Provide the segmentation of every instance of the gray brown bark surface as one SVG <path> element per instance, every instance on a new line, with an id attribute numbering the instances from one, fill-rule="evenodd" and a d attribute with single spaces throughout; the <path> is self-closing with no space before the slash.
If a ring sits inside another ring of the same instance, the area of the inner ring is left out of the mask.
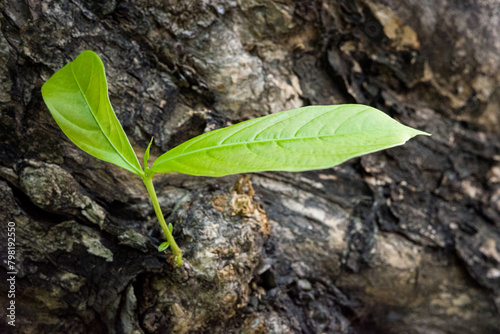
<path id="1" fill-rule="evenodd" d="M 500 5 L 499 1 L 411 1 L 407 0 L 307 1 L 173 1 L 7 0 L 0 3 L 0 225 L 16 222 L 17 304 L 16 333 L 499 333 L 500 329 Z M 43 103 L 39 88 L 54 72 L 88 48 L 98 53 L 105 63 L 111 102 L 134 148 L 141 156 L 151 137 L 155 137 L 151 158 L 200 133 L 255 117 L 310 104 L 362 103 L 377 107 L 407 125 L 432 133 L 432 137 L 419 137 L 400 147 L 355 159 L 332 169 L 301 173 L 259 173 L 248 178 L 233 176 L 216 179 L 173 174 L 154 177 L 161 205 L 184 254 L 185 266 L 173 270 L 167 255 L 155 250 L 163 239 L 151 205 L 140 179 L 116 166 L 97 160 L 77 148 L 63 135 Z M 1 330 L 13 331 L 5 325 L 6 278 L 4 269 L 0 272 Z M 1 228 L 0 258 L 6 270 L 6 228 Z"/>

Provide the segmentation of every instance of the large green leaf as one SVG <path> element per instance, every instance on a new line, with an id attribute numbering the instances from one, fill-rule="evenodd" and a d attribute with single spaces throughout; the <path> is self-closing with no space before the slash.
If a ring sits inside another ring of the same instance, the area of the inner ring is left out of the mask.
<path id="1" fill-rule="evenodd" d="M 354 157 L 403 144 L 411 138 L 419 134 L 428 135 L 424 132 L 402 125 L 377 109 L 361 105 L 340 105 L 336 106 L 313 106 L 290 110 L 247 121 L 225 128 L 205 133 L 178 146 L 159 157 L 150 169 L 155 172 L 176 172 L 193 175 L 218 176 L 240 173 L 276 170 L 285 171 L 299 171 L 328 168 Z"/>
<path id="2" fill-rule="evenodd" d="M 98 55 L 91 51 L 84 51 L 74 60 L 55 73 L 42 87 L 42 96 L 51 113 L 59 126 L 69 139 L 84 151 L 100 159 L 113 163 L 138 175 L 143 175 L 143 172 L 135 154 L 111 106 L 108 95 L 104 66 Z"/>

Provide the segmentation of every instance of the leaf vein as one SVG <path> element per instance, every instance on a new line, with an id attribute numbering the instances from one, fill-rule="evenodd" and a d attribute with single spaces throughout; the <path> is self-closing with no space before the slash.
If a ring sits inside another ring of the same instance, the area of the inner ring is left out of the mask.
<path id="1" fill-rule="evenodd" d="M 339 107 L 338 106 L 336 107 L 328 110 L 322 113 L 307 121 L 307 122 L 297 129 L 293 136 L 294 137 L 296 137 L 299 131 L 306 126 L 311 122 L 322 116 L 335 110 Z"/>
<path id="2" fill-rule="evenodd" d="M 257 144 L 268 143 L 287 142 L 297 140 L 305 140 L 318 139 L 327 142 L 322 138 L 336 137 L 345 136 L 349 136 L 362 133 L 362 134 L 366 135 L 372 132 L 376 132 L 381 130 L 374 130 L 372 131 L 366 131 L 358 133 L 351 133 L 344 135 L 335 135 L 335 134 L 320 136 L 314 136 L 295 138 L 270 139 L 257 141 L 233 143 L 214 146 L 209 147 L 205 147 L 200 149 L 185 153 L 178 154 L 160 161 L 157 158 L 158 164 L 153 167 L 157 167 L 171 160 L 205 151 L 207 151 L 228 147 L 242 145 L 252 145 Z"/>
<path id="3" fill-rule="evenodd" d="M 366 108 L 352 115 L 345 120 L 340 124 L 337 127 L 334 132 L 334 135 L 338 133 L 336 132 L 347 122 L 353 118 L 356 117 L 361 114 L 373 108 Z"/>
<path id="4" fill-rule="evenodd" d="M 116 152 L 123 160 L 125 162 L 134 170 L 140 175 L 141 171 L 136 168 L 130 161 L 124 157 L 122 153 L 118 150 L 109 137 L 102 127 L 96 116 L 92 110 L 85 94 L 84 94 L 82 89 L 78 81 L 73 69 L 73 65 L 71 62 L 70 65 L 71 72 L 76 83 L 80 91 L 91 114 L 101 130 L 105 137 Z"/>

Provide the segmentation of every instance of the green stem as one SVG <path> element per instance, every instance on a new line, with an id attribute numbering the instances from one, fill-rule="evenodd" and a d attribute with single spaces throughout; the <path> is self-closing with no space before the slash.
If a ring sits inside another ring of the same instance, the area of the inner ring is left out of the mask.
<path id="1" fill-rule="evenodd" d="M 168 242 L 169 242 L 174 255 L 177 262 L 178 266 L 182 266 L 182 252 L 176 243 L 171 233 L 170 232 L 166 223 L 159 204 L 153 184 L 152 179 L 154 173 L 150 173 L 148 168 L 146 166 L 145 176 L 143 177 L 143 181 L 149 194 L 157 217 Z"/>

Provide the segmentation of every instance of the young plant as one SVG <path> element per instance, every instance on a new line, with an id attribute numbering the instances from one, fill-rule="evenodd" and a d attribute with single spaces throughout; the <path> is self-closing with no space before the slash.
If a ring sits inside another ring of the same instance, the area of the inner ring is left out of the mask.
<path id="1" fill-rule="evenodd" d="M 276 113 L 203 134 L 176 147 L 158 157 L 151 167 L 147 166 L 152 139 L 144 154 L 144 169 L 140 164 L 110 104 L 104 66 L 97 54 L 91 51 L 84 51 L 74 60 L 55 73 L 42 87 L 42 96 L 55 120 L 67 137 L 81 149 L 97 158 L 117 165 L 141 177 L 150 196 L 156 215 L 167 240 L 158 247 L 160 252 L 170 246 L 178 265 L 182 265 L 182 252 L 172 236 L 172 225 L 167 226 L 155 192 L 152 180 L 155 173 L 168 173 L 173 172 L 203 176 L 222 176 L 232 174 L 266 171 L 301 171 L 328 168 L 339 164 L 351 158 L 403 144 L 413 136 L 429 134 L 402 125 L 377 109 L 361 105 L 311 106 Z"/>

